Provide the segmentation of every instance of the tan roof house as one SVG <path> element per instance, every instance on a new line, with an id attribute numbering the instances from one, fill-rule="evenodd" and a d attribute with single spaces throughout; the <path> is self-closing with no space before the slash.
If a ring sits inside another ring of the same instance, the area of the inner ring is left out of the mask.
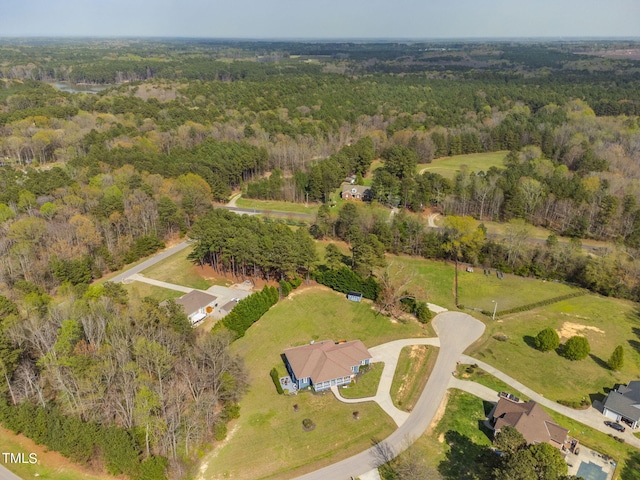
<path id="1" fill-rule="evenodd" d="M 490 420 L 494 430 L 494 434 L 498 434 L 503 427 L 508 426 L 513 427 L 523 435 L 528 444 L 544 443 L 548 443 L 557 448 L 561 449 L 565 446 L 569 446 L 568 434 L 568 430 L 556 424 L 540 405 L 533 401 L 521 403 L 515 402 L 506 398 L 501 398 L 490 415 Z"/>
<path id="2" fill-rule="evenodd" d="M 360 366 L 368 365 L 372 357 L 363 343 L 359 340 L 337 343 L 330 340 L 326 340 L 288 349 L 284 351 L 285 364 L 292 379 L 299 389 L 310 386 L 316 391 L 326 390 L 331 387 L 350 383 L 359 370 Z"/>

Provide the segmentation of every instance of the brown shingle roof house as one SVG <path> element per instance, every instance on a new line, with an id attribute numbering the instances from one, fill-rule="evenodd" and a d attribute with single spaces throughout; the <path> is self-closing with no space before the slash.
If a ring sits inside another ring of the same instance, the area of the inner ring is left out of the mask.
<path id="1" fill-rule="evenodd" d="M 315 391 L 325 390 L 335 385 L 342 385 L 350 383 L 353 377 L 358 373 L 360 366 L 369 364 L 372 357 L 362 342 L 358 340 L 337 343 L 327 340 L 298 347 L 291 348 L 284 351 L 285 363 L 288 371 L 294 383 L 300 388 L 312 386 Z"/>
<path id="2" fill-rule="evenodd" d="M 509 426 L 513 427 L 523 435 L 528 444 L 543 443 L 548 443 L 557 448 L 562 448 L 567 441 L 568 430 L 556 424 L 546 412 L 536 402 L 532 401 L 521 403 L 517 403 L 505 398 L 500 399 L 491 415 L 491 421 L 496 435 L 504 426 Z"/>

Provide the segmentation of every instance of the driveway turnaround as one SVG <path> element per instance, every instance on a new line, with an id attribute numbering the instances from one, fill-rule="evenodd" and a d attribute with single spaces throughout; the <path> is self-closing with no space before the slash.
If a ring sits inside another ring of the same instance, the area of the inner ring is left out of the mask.
<path id="1" fill-rule="evenodd" d="M 391 398 L 390 391 L 398 360 L 401 351 L 405 346 L 422 345 L 440 346 L 440 342 L 438 338 L 427 338 L 417 339 L 406 339 L 389 342 L 369 349 L 372 356 L 371 363 L 383 362 L 384 366 L 380 381 L 375 396 L 355 399 L 346 399 L 340 395 L 338 387 L 334 386 L 331 389 L 337 399 L 345 403 L 358 403 L 368 401 L 376 401 L 394 421 L 397 426 L 401 426 L 409 418 L 410 414 L 395 407 Z"/>
<path id="2" fill-rule="evenodd" d="M 465 349 L 481 336 L 485 328 L 483 323 L 466 314 L 457 312 L 445 312 L 436 316 L 432 322 L 440 341 L 440 348 L 434 368 L 421 395 L 407 420 L 387 438 L 368 450 L 324 468 L 300 477 L 301 480 L 348 480 L 352 477 L 355 478 L 387 462 L 409 447 L 411 443 L 427 430 L 444 397 L 457 362 Z"/>

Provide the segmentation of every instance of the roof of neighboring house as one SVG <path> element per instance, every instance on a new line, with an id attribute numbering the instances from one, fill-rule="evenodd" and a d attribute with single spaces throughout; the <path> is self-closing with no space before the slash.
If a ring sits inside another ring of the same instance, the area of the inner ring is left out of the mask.
<path id="1" fill-rule="evenodd" d="M 342 194 L 348 193 L 352 195 L 359 194 L 360 196 L 364 196 L 368 192 L 370 191 L 370 187 L 366 186 L 349 184 L 343 184 L 342 189 Z"/>
<path id="2" fill-rule="evenodd" d="M 528 444 L 537 443 L 550 443 L 553 445 L 561 445 L 565 443 L 568 434 L 568 430 L 556 424 L 546 412 L 534 401 L 530 401 L 523 403 L 516 403 L 505 398 L 500 398 L 493 414 L 496 430 L 509 426 L 516 428 L 523 436 Z"/>
<path id="3" fill-rule="evenodd" d="M 187 315 L 191 315 L 201 309 L 209 305 L 215 301 L 217 297 L 198 290 L 194 290 L 180 297 L 175 299 L 176 303 L 183 306 L 184 310 Z"/>
<path id="4" fill-rule="evenodd" d="M 283 351 L 297 379 L 310 377 L 314 384 L 338 378 L 349 376 L 353 374 L 352 367 L 356 365 L 360 365 L 362 361 L 372 357 L 362 342 L 358 340 L 337 344 L 329 340 L 292 348 Z"/>
<path id="5" fill-rule="evenodd" d="M 610 391 L 605 400 L 604 405 L 605 408 L 621 415 L 631 420 L 640 421 L 640 381 L 632 381 L 626 386 L 622 385 L 616 390 Z"/>

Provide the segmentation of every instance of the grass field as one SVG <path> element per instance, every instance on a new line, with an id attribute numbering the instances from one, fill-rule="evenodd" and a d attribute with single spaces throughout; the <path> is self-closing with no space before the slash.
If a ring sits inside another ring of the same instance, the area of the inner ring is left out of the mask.
<path id="1" fill-rule="evenodd" d="M 400 409 L 409 412 L 411 412 L 424 388 L 435 363 L 437 356 L 437 348 L 424 345 L 413 345 L 415 346 L 404 347 L 401 351 L 391 387 L 391 397 L 395 406 Z"/>
<path id="2" fill-rule="evenodd" d="M 473 274 L 466 272 L 463 266 L 459 266 L 459 303 L 469 308 L 477 308 L 492 312 L 494 305 L 493 300 L 497 300 L 499 310 L 504 310 L 575 292 L 576 288 L 561 284 L 505 274 L 503 279 L 499 280 L 496 275 L 484 276 L 482 268 L 476 268 Z M 455 309 L 453 284 L 454 280 L 454 265 L 449 263 L 413 257 L 388 255 L 387 260 L 390 265 L 390 272 L 399 279 L 403 277 L 409 278 L 408 290 L 415 294 L 420 299 L 425 296 L 429 302 L 451 309 Z"/>
<path id="3" fill-rule="evenodd" d="M 233 344 L 233 350 L 243 358 L 249 375 L 250 388 L 240 403 L 241 416 L 230 429 L 229 440 L 204 459 L 204 479 L 229 478 L 243 479 L 276 478 L 291 478 L 359 452 L 370 446 L 373 439 L 382 439 L 395 430 L 395 425 L 377 404 L 369 401 L 355 406 L 338 402 L 330 392 L 319 394 L 304 392 L 292 397 L 278 396 L 268 372 L 274 367 L 283 369 L 280 355 L 285 348 L 305 344 L 312 340 L 331 339 L 360 339 L 369 347 L 398 338 L 423 336 L 423 328 L 416 323 L 393 323 L 387 318 L 376 314 L 368 302 L 359 303 L 349 302 L 343 296 L 320 286 L 297 291 L 274 307 L 249 329 L 244 337 Z M 311 418 L 317 426 L 313 432 L 304 432 L 301 423 L 304 418 Z M 360 420 L 354 420 L 353 413 L 357 409 Z M 298 411 L 294 412 L 294 404 L 298 404 Z"/>
<path id="4" fill-rule="evenodd" d="M 488 436 L 479 428 L 479 424 L 486 418 L 484 402 L 477 397 L 455 389 L 450 389 L 447 394 L 448 398 L 445 409 L 442 413 L 441 418 L 435 427 L 419 437 L 411 448 L 417 450 L 430 466 L 436 467 L 447 458 L 451 448 L 448 443 L 448 437 L 453 431 L 457 435 L 465 437 L 473 441 L 474 445 L 489 446 L 491 442 Z M 469 450 L 466 454 L 472 456 L 473 452 Z"/>
<path id="5" fill-rule="evenodd" d="M 371 397 L 376 394 L 378 386 L 384 366 L 384 363 L 379 362 L 375 363 L 372 363 L 368 370 L 357 376 L 357 383 L 353 383 L 346 388 L 341 388 L 340 392 L 343 397 L 352 399 L 357 398 L 362 398 Z"/>
<path id="6" fill-rule="evenodd" d="M 637 378 L 640 367 L 640 319 L 637 314 L 637 305 L 630 302 L 591 295 L 584 295 L 527 312 L 506 316 L 495 322 L 489 321 L 481 341 L 472 347 L 471 355 L 495 366 L 507 374 L 519 380 L 528 387 L 550 399 L 580 401 L 583 396 L 590 395 L 595 399 L 617 383 L 627 383 L 630 379 Z M 531 346 L 533 338 L 541 330 L 547 327 L 555 328 L 564 337 L 563 342 L 570 336 L 578 334 L 586 336 L 591 346 L 591 355 L 582 361 L 570 361 L 553 352 L 540 352 Z M 619 373 L 609 370 L 605 363 L 617 345 L 623 345 L 625 356 L 624 365 Z M 508 335 L 508 341 L 504 342 L 493 338 L 497 334 Z"/>
<path id="7" fill-rule="evenodd" d="M 37 477 L 42 479 L 59 480 L 104 480 L 116 478 L 108 475 L 94 474 L 80 467 L 56 452 L 47 451 L 45 447 L 37 445 L 29 439 L 21 435 L 16 435 L 8 430 L 0 428 L 0 452 L 16 453 L 24 453 L 27 458 L 30 453 L 36 453 L 38 461 L 36 464 L 13 464 L 9 466 L 2 462 L 4 466 L 23 479 Z"/>
<path id="8" fill-rule="evenodd" d="M 130 299 L 135 299 L 140 300 L 146 297 L 151 297 L 158 302 L 182 296 L 183 292 L 167 289 L 138 281 L 123 285 L 128 294 Z"/>
<path id="9" fill-rule="evenodd" d="M 241 197 L 235 202 L 238 208 L 265 210 L 277 212 L 301 213 L 315 215 L 319 207 L 319 204 L 311 202 L 307 208 L 304 203 L 297 203 L 281 201 L 275 201 L 252 199 Z"/>
<path id="10" fill-rule="evenodd" d="M 550 299 L 580 291 L 580 289 L 560 283 L 522 277 L 506 274 L 502 280 L 498 279 L 496 274 L 484 275 L 482 268 L 475 268 L 473 273 L 466 272 L 462 266 L 459 271 L 459 303 L 468 308 L 477 308 L 487 311 L 493 312 L 494 308 L 493 299 L 498 303 L 497 310 L 501 311 Z"/>
<path id="11" fill-rule="evenodd" d="M 189 247 L 182 250 L 172 255 L 166 259 L 140 272 L 150 278 L 193 288 L 205 290 L 215 283 L 209 279 L 204 278 L 204 273 L 202 268 L 192 263 L 187 257 L 193 250 Z"/>
<path id="12" fill-rule="evenodd" d="M 434 160 L 428 164 L 420 164 L 416 167 L 419 173 L 427 171 L 440 174 L 446 178 L 453 179 L 462 166 L 465 164 L 470 172 L 486 171 L 493 166 L 501 168 L 504 168 L 503 160 L 508 153 L 507 151 L 501 151 L 497 152 L 481 153 L 439 158 Z"/>

